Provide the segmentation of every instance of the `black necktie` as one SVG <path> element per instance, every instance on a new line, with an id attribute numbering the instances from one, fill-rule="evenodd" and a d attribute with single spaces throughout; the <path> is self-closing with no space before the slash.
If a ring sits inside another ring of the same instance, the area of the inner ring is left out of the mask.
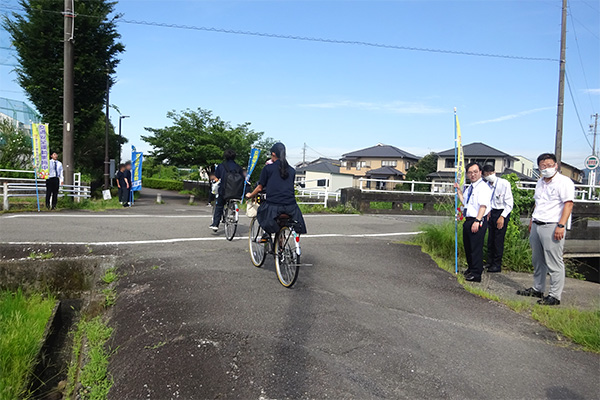
<path id="1" fill-rule="evenodd" d="M 58 178 L 57 163 L 57 162 L 58 161 L 54 160 L 53 159 L 54 163 L 55 176 Z"/>

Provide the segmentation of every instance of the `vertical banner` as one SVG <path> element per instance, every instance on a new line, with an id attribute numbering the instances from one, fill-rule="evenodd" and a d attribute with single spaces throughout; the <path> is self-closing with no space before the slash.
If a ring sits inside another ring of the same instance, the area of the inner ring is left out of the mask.
<path id="1" fill-rule="evenodd" d="M 252 148 L 250 156 L 247 171 L 246 181 L 249 182 L 250 178 L 251 175 L 257 164 L 260 154 L 261 150 L 260 149 Z"/>
<path id="2" fill-rule="evenodd" d="M 132 146 L 132 183 L 131 192 L 136 191 L 140 191 L 142 188 L 142 168 L 143 156 L 142 152 L 136 152 L 135 146 Z"/>
<path id="3" fill-rule="evenodd" d="M 455 268 L 455 274 L 458 274 L 458 221 L 463 219 L 462 204 L 459 206 L 458 190 L 462 190 L 465 182 L 465 172 L 464 155 L 462 145 L 462 139 L 460 127 L 456 111 L 454 107 L 455 137 L 455 183 L 458 183 L 459 188 L 455 190 Z"/>
<path id="4" fill-rule="evenodd" d="M 38 123 L 32 124 L 33 160 L 34 158 L 34 168 L 36 171 L 36 177 L 40 179 L 47 179 L 49 176 L 49 159 L 48 138 L 49 128 L 48 124 Z"/>

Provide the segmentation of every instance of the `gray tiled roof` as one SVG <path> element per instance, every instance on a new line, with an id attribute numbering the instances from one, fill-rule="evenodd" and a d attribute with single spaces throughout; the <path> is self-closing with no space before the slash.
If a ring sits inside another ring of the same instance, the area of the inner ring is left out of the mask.
<path id="1" fill-rule="evenodd" d="M 419 160 L 419 157 L 395 147 L 390 145 L 386 145 L 378 144 L 378 145 L 348 153 L 342 155 L 343 158 L 357 158 L 362 157 L 385 158 L 404 158 L 408 159 Z"/>
<path id="2" fill-rule="evenodd" d="M 400 171 L 392 167 L 386 166 L 387 167 L 383 167 L 376 169 L 370 170 L 365 174 L 368 176 L 380 175 L 385 176 L 403 176 L 404 174 Z"/>
<path id="3" fill-rule="evenodd" d="M 319 162 L 311 163 L 303 167 L 296 168 L 296 173 L 303 173 L 308 171 L 313 172 L 336 173 L 340 174 L 340 168 L 339 161 L 333 160 L 324 160 Z"/>
<path id="4" fill-rule="evenodd" d="M 514 160 L 518 159 L 508 154 L 503 152 L 483 143 L 479 142 L 475 142 L 463 146 L 463 150 L 465 157 L 507 157 Z M 454 148 L 448 150 L 437 153 L 438 157 L 454 157 L 455 153 Z"/>

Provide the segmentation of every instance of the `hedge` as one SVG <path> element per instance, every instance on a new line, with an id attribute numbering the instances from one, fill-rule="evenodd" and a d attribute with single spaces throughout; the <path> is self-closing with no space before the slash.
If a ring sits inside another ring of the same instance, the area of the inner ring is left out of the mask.
<path id="1" fill-rule="evenodd" d="M 142 187 L 143 187 L 168 190 L 179 191 L 183 190 L 183 182 L 181 181 L 163 179 L 147 178 L 143 178 L 142 183 Z"/>

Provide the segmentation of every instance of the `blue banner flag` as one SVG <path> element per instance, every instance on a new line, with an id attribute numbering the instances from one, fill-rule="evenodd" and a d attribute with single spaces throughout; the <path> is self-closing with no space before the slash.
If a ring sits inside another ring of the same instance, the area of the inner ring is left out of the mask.
<path id="1" fill-rule="evenodd" d="M 247 171 L 246 181 L 249 182 L 250 178 L 251 175 L 257 164 L 260 154 L 261 150 L 260 149 L 252 148 L 250 156 Z"/>
<path id="2" fill-rule="evenodd" d="M 135 146 L 132 146 L 132 184 L 131 191 L 140 191 L 142 188 L 142 168 L 143 156 L 142 152 L 136 152 Z"/>

